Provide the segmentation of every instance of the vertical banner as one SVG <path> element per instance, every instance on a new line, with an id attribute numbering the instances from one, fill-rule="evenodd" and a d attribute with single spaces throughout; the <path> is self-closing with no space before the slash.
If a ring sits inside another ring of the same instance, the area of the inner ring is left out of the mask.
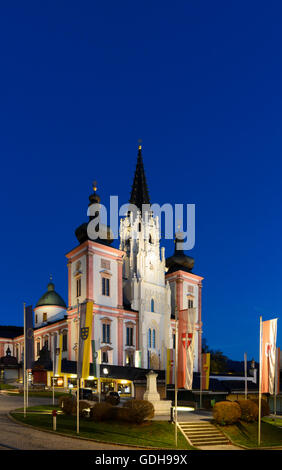
<path id="1" fill-rule="evenodd" d="M 34 340 L 33 321 L 33 317 L 32 306 L 30 305 L 25 308 L 25 330 L 26 332 L 24 340 L 24 348 L 26 363 L 26 369 L 32 369 L 32 367 L 34 360 Z"/>
<path id="2" fill-rule="evenodd" d="M 62 333 L 57 335 L 54 335 L 54 341 L 53 345 L 55 353 L 54 356 L 55 363 L 54 368 L 54 374 L 56 375 L 60 375 L 61 373 L 62 350 L 63 337 Z"/>
<path id="3" fill-rule="evenodd" d="M 95 340 L 91 340 L 92 351 L 92 355 L 93 371 L 93 376 L 96 377 L 97 377 L 97 358 L 98 354 L 95 350 Z"/>
<path id="4" fill-rule="evenodd" d="M 209 390 L 209 386 L 210 368 L 210 353 L 203 353 L 202 356 L 202 374 L 201 378 L 202 382 L 202 389 L 205 390 Z"/>
<path id="5" fill-rule="evenodd" d="M 190 309 L 183 310 L 179 312 L 179 325 L 178 348 L 178 378 L 177 376 L 178 384 L 178 388 L 184 388 L 188 390 L 192 390 L 193 375 L 194 361 L 194 354 L 195 324 L 196 308 L 188 308 Z"/>
<path id="6" fill-rule="evenodd" d="M 174 382 L 174 350 L 172 349 L 167 349 L 167 358 L 166 377 L 166 384 L 173 384 Z"/>
<path id="7" fill-rule="evenodd" d="M 92 328 L 93 306 L 93 301 L 81 303 L 80 310 L 80 321 L 79 344 L 78 371 L 78 378 L 86 379 L 89 375 L 90 359 L 90 352 L 92 333 Z"/>
<path id="8" fill-rule="evenodd" d="M 261 366 L 262 370 L 261 387 L 261 393 L 267 393 L 274 394 L 275 369 L 276 347 L 277 325 L 277 319 L 262 322 L 262 349 Z"/>

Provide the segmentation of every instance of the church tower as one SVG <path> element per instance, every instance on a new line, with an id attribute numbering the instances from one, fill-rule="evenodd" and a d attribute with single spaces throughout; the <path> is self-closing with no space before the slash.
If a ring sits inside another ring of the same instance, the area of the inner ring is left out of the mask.
<path id="1" fill-rule="evenodd" d="M 170 304 L 171 297 L 169 284 L 165 281 L 166 265 L 164 248 L 160 249 L 160 241 L 159 220 L 150 209 L 150 202 L 142 155 L 142 149 L 140 144 L 138 151 L 137 163 L 131 192 L 130 203 L 136 208 L 130 207 L 127 216 L 121 219 L 120 230 L 120 249 L 125 252 L 123 268 L 123 280 L 124 302 L 139 313 L 139 351 L 141 351 L 141 367 L 150 368 L 165 368 L 165 351 L 170 345 L 170 317 L 171 313 Z"/>

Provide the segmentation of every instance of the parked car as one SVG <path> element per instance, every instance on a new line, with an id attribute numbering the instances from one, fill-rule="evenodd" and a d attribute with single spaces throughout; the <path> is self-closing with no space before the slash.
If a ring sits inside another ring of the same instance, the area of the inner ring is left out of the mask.
<path id="1" fill-rule="evenodd" d="M 79 399 L 82 400 L 87 400 L 92 401 L 93 399 L 93 393 L 91 389 L 81 388 L 79 390 Z M 77 393 L 76 391 L 76 395 L 77 397 Z"/>
<path id="2" fill-rule="evenodd" d="M 116 392 L 110 391 L 106 394 L 105 399 L 105 401 L 113 405 L 118 405 L 120 402 L 120 397 L 118 393 Z"/>

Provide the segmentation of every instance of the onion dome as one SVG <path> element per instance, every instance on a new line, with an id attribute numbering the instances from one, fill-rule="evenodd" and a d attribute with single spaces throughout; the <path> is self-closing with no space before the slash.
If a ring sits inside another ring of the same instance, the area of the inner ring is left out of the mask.
<path id="1" fill-rule="evenodd" d="M 188 272 L 191 272 L 193 268 L 194 264 L 194 258 L 191 257 L 186 255 L 182 249 L 178 249 L 179 243 L 184 241 L 183 240 L 183 234 L 179 231 L 175 236 L 175 250 L 173 256 L 170 257 L 166 259 L 166 266 L 168 269 L 167 273 L 171 273 L 180 270 Z"/>
<path id="2" fill-rule="evenodd" d="M 36 307 L 47 306 L 58 306 L 66 309 L 67 308 L 65 303 L 61 296 L 55 291 L 55 286 L 53 282 L 51 282 L 51 278 L 49 284 L 48 282 L 47 290 L 38 301 L 36 305 Z"/>
<path id="3" fill-rule="evenodd" d="M 110 227 L 103 224 L 97 223 L 95 230 L 100 232 L 100 237 L 94 239 L 94 238 L 89 237 L 87 228 L 90 221 L 94 219 L 99 217 L 99 210 L 97 210 L 94 215 L 89 215 L 89 221 L 82 224 L 75 230 L 76 237 L 80 244 L 81 244 L 88 240 L 92 240 L 96 242 L 108 245 L 113 242 L 113 235 Z M 101 198 L 97 193 L 97 184 L 95 180 L 93 183 L 93 193 L 89 197 L 89 201 L 88 208 L 94 204 L 100 205 Z"/>

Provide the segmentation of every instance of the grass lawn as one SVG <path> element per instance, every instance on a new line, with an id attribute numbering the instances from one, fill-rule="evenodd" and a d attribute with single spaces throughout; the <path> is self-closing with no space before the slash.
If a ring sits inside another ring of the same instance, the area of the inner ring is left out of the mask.
<path id="1" fill-rule="evenodd" d="M 146 423 L 142 425 L 135 425 L 127 423 L 113 422 L 96 422 L 85 419 L 80 419 L 80 436 L 110 443 L 117 443 L 131 445 L 151 447 L 157 447 L 163 449 L 171 449 L 175 448 L 174 437 L 174 425 L 164 421 L 154 421 Z M 52 416 L 45 414 L 27 413 L 26 418 L 17 410 L 11 413 L 13 417 L 22 422 L 38 427 L 52 430 Z M 59 415 L 57 418 L 57 430 L 58 432 L 76 436 L 76 416 Z M 192 449 L 182 434 L 178 431 L 178 449 Z M 52 406 L 44 406 L 28 408 L 28 410 L 50 412 L 54 409 L 59 409 Z"/>
<path id="2" fill-rule="evenodd" d="M 17 387 L 12 385 L 8 384 L 1 383 L 0 386 L 0 390 L 12 390 L 17 389 Z"/>
<path id="3" fill-rule="evenodd" d="M 29 397 L 35 397 L 52 398 L 53 396 L 53 392 L 48 390 L 44 391 L 29 391 L 28 394 Z M 58 392 L 56 390 L 54 394 L 55 398 L 59 398 L 60 396 L 67 395 L 67 393 L 65 392 Z M 22 392 L 21 390 L 18 394 L 23 396 L 24 394 L 23 390 Z M 9 394 L 14 396 L 14 393 Z"/>
<path id="4" fill-rule="evenodd" d="M 275 426 L 282 428 L 282 420 L 281 416 L 279 417 L 277 417 L 276 420 L 271 419 L 273 418 L 267 417 L 265 417 L 264 416 L 263 421 L 272 425 Z"/>
<path id="5" fill-rule="evenodd" d="M 258 447 L 258 423 L 256 422 L 252 423 L 240 422 L 233 425 L 225 426 L 220 427 L 228 436 L 234 444 L 242 445 L 251 448 Z M 260 447 L 281 446 L 282 448 L 282 428 L 278 428 L 269 422 L 266 422 L 266 418 L 263 418 L 261 425 L 261 443 Z"/>

